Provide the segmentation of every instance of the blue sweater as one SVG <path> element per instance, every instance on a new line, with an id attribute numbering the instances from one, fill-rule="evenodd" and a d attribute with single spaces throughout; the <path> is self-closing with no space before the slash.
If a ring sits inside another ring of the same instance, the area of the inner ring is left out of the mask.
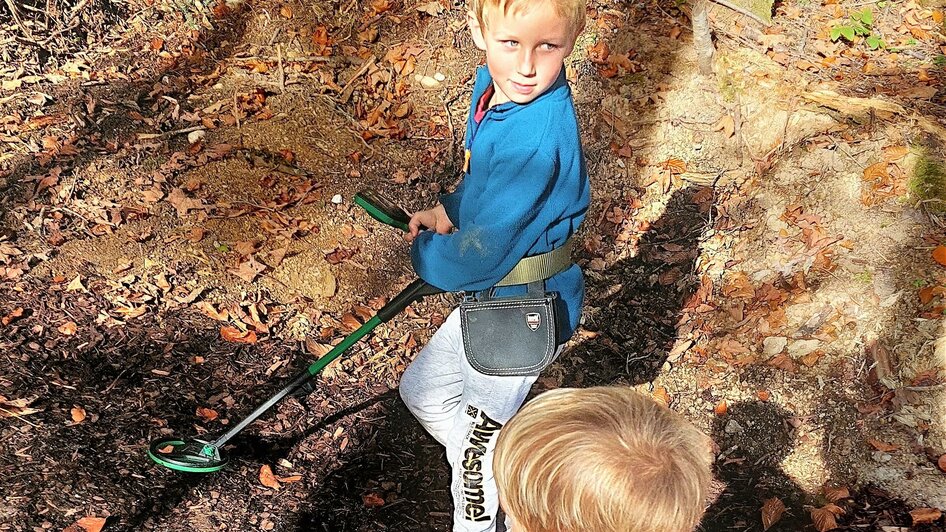
<path id="1" fill-rule="evenodd" d="M 490 108 L 478 125 L 474 119 L 476 104 L 492 81 L 486 66 L 477 70 L 465 142 L 470 155 L 468 171 L 455 191 L 439 198 L 457 230 L 444 236 L 425 230 L 414 241 L 410 252 L 415 272 L 428 283 L 447 291 L 481 291 L 489 288 L 502 279 L 522 258 L 547 252 L 562 245 L 578 228 L 589 206 L 590 186 L 580 143 L 578 126 L 570 91 L 563 72 L 548 90 L 527 105 L 508 102 Z M 566 339 L 577 329 L 584 292 L 583 275 L 576 264 L 546 281 L 546 290 L 558 292 L 560 300 L 560 339 Z M 525 294 L 526 286 L 497 287 L 496 296 Z"/>

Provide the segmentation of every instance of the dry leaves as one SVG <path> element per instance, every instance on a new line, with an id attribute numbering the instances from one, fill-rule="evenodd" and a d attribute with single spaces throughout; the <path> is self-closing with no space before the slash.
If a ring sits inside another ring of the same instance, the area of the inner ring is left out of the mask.
<path id="1" fill-rule="evenodd" d="M 63 529 L 63 532 L 100 532 L 104 527 L 106 523 L 106 518 L 103 518 L 91 516 L 87 516 L 80 519 L 75 523 Z"/>
<path id="2" fill-rule="evenodd" d="M 29 405 L 38 399 L 38 395 L 21 399 L 10 400 L 0 394 L 0 417 L 16 417 L 28 415 L 42 411 L 41 409 L 29 407 Z"/>
<path id="3" fill-rule="evenodd" d="M 218 418 L 219 414 L 214 409 L 202 407 L 198 407 L 196 410 L 196 415 L 200 418 L 205 421 L 212 421 Z"/>
<path id="4" fill-rule="evenodd" d="M 244 331 L 232 326 L 225 326 L 220 329 L 221 337 L 227 341 L 236 343 L 255 344 L 257 341 L 257 334 L 253 331 Z"/>
<path id="5" fill-rule="evenodd" d="M 779 521 L 786 510 L 784 503 L 779 499 L 774 497 L 764 501 L 761 511 L 763 527 L 764 531 L 769 529 L 771 526 Z"/>
<path id="6" fill-rule="evenodd" d="M 259 479 L 261 484 L 269 488 L 276 490 L 280 490 L 281 485 L 268 464 L 264 464 L 261 468 L 259 474 Z"/>
<path id="7" fill-rule="evenodd" d="M 887 452 L 892 452 L 900 449 L 900 445 L 895 444 L 891 444 L 872 438 L 868 438 L 868 443 L 878 451 Z"/>
<path id="8" fill-rule="evenodd" d="M 68 336 L 74 335 L 77 331 L 77 327 L 78 327 L 76 323 L 72 321 L 68 321 L 58 327 L 57 330 L 62 334 Z"/>
<path id="9" fill-rule="evenodd" d="M 910 512 L 913 526 L 924 524 L 931 524 L 938 520 L 943 516 L 942 511 L 935 508 L 917 508 Z"/>
<path id="10" fill-rule="evenodd" d="M 443 13 L 444 9 L 440 2 L 435 0 L 417 6 L 416 10 L 420 12 L 425 13 L 431 16 L 437 16 Z"/>
<path id="11" fill-rule="evenodd" d="M 942 454 L 939 458 L 937 462 L 939 469 L 945 473 L 946 473 L 946 454 Z"/>
<path id="12" fill-rule="evenodd" d="M 664 405 L 669 407 L 672 401 L 672 397 L 666 389 L 666 388 L 661 386 L 657 386 L 653 391 L 651 395 L 656 400 Z"/>
<path id="13" fill-rule="evenodd" d="M 836 517 L 844 514 L 844 510 L 832 502 L 820 508 L 813 508 L 810 512 L 811 517 L 816 529 L 820 532 L 826 532 L 834 529 L 838 527 Z"/>
<path id="14" fill-rule="evenodd" d="M 233 268 L 228 269 L 228 272 L 233 274 L 239 277 L 248 283 L 252 283 L 258 275 L 259 275 L 266 269 L 266 265 L 257 261 L 251 255 L 247 261 L 240 263 L 239 267 L 235 269 Z"/>
<path id="15" fill-rule="evenodd" d="M 259 476 L 261 484 L 274 490 L 278 490 L 285 484 L 297 482 L 302 479 L 302 475 L 276 476 L 268 464 L 265 464 L 261 467 Z"/>
<path id="16" fill-rule="evenodd" d="M 17 319 L 23 316 L 25 310 L 21 307 L 18 307 L 12 311 L 1 318 L 0 319 L 0 323 L 5 326 L 8 325 Z"/>
<path id="17" fill-rule="evenodd" d="M 942 266 L 946 266 L 946 246 L 940 245 L 933 250 L 932 255 L 933 259 Z"/>
<path id="18" fill-rule="evenodd" d="M 735 132 L 735 124 L 733 116 L 727 114 L 722 117 L 714 126 L 714 131 L 722 131 L 727 138 L 731 138 Z"/>
<path id="19" fill-rule="evenodd" d="M 726 400 L 721 400 L 714 408 L 714 412 L 716 416 L 724 416 L 728 414 L 728 404 Z"/>
<path id="20" fill-rule="evenodd" d="M 385 499 L 375 492 L 370 492 L 362 496 L 364 506 L 368 508 L 377 508 L 385 505 Z"/>
<path id="21" fill-rule="evenodd" d="M 87 415 L 85 409 L 79 406 L 73 406 L 70 412 L 72 420 L 74 424 L 80 424 L 86 419 Z"/>

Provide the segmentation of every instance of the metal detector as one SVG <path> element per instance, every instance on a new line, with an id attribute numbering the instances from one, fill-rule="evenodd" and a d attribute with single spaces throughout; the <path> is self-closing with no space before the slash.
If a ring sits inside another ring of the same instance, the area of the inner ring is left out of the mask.
<path id="1" fill-rule="evenodd" d="M 336 346 L 309 366 L 287 385 L 223 435 L 212 441 L 171 437 L 158 438 L 150 442 L 148 455 L 153 461 L 172 470 L 196 473 L 207 473 L 217 471 L 226 466 L 229 460 L 223 449 L 224 445 L 286 396 L 308 383 L 327 366 L 347 351 L 350 347 L 380 324 L 388 321 L 401 312 L 408 306 L 428 295 L 444 292 L 420 279 L 412 282 L 358 329 L 346 337 Z M 373 190 L 366 190 L 355 195 L 354 202 L 362 207 L 374 218 L 381 222 L 406 231 L 410 217 L 399 207 Z"/>

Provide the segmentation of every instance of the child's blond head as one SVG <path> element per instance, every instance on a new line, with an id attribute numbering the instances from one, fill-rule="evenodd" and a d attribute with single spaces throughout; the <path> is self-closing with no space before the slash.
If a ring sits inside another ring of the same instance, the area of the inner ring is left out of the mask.
<path id="1" fill-rule="evenodd" d="M 552 8 L 556 14 L 564 19 L 568 27 L 572 32 L 572 37 L 577 37 L 584 27 L 585 23 L 585 0 L 469 0 L 469 8 L 482 27 L 489 28 L 489 16 L 496 13 L 500 13 L 504 15 L 516 13 L 524 13 L 534 9 L 545 9 Z"/>
<path id="2" fill-rule="evenodd" d="M 502 430 L 498 440 L 494 460 L 494 473 L 504 508 L 526 532 L 676 532 L 692 530 L 700 521 L 711 479 L 709 439 L 683 418 L 647 396 L 625 387 L 596 387 L 584 389 L 558 389 L 542 394 L 527 404 Z"/>

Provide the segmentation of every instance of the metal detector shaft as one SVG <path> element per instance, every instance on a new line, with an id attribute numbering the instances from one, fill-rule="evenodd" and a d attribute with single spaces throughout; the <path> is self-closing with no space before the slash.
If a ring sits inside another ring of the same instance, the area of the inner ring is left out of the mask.
<path id="1" fill-rule="evenodd" d="M 274 395 L 226 433 L 211 443 L 214 447 L 219 448 L 266 412 L 283 398 L 297 389 L 319 373 L 327 366 L 343 354 L 354 344 L 380 324 L 388 321 L 402 311 L 408 306 L 426 296 L 444 292 L 420 279 L 416 279 L 379 310 L 377 314 L 344 339 L 332 349 L 312 364 L 289 384 Z"/>

